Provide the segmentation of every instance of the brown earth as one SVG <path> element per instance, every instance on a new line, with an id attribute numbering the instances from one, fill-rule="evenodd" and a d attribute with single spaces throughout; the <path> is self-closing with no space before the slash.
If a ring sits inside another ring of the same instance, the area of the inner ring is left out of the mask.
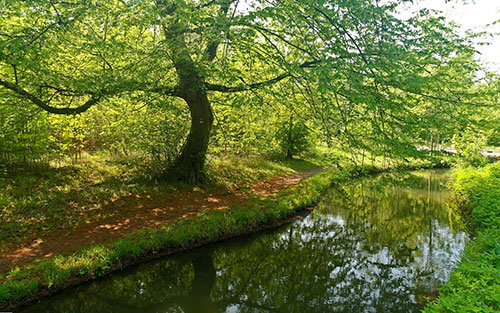
<path id="1" fill-rule="evenodd" d="M 63 228 L 49 235 L 36 239 L 29 243 L 16 247 L 3 250 L 0 254 L 0 273 L 5 273 L 12 268 L 38 259 L 50 257 L 57 254 L 68 254 L 81 247 L 99 243 L 107 243 L 112 242 L 128 234 L 145 228 L 158 226 L 182 218 L 196 216 L 201 210 L 215 210 L 228 209 L 232 206 L 244 202 L 248 199 L 249 194 L 256 194 L 262 196 L 267 196 L 293 186 L 305 179 L 325 170 L 327 168 L 319 168 L 311 170 L 303 171 L 293 175 L 280 176 L 255 183 L 251 189 L 241 188 L 235 192 L 229 192 L 225 190 L 218 190 L 214 192 L 194 191 L 185 191 L 159 195 L 154 197 L 148 196 L 131 196 L 120 199 L 112 204 L 115 208 L 116 214 L 106 219 L 99 221 L 90 221 L 85 224 L 72 228 Z"/>

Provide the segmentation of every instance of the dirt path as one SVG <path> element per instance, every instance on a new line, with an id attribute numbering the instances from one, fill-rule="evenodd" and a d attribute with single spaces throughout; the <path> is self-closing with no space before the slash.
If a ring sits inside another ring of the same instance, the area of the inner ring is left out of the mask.
<path id="1" fill-rule="evenodd" d="M 74 228 L 62 229 L 42 238 L 36 240 L 25 246 L 5 250 L 0 252 L 0 273 L 5 273 L 11 268 L 34 260 L 59 254 L 68 254 L 80 247 L 100 243 L 106 243 L 114 241 L 127 234 L 146 228 L 159 225 L 185 217 L 197 215 L 201 210 L 221 210 L 248 200 L 248 194 L 252 193 L 263 196 L 267 196 L 289 187 L 296 185 L 300 181 L 323 171 L 328 168 L 319 168 L 311 170 L 303 171 L 293 175 L 281 176 L 256 183 L 252 189 L 230 193 L 225 190 L 208 193 L 202 191 L 180 192 L 173 194 L 163 194 L 164 198 L 160 197 L 138 197 L 133 196 L 121 199 L 115 204 L 119 214 L 98 222 L 92 221 Z"/>

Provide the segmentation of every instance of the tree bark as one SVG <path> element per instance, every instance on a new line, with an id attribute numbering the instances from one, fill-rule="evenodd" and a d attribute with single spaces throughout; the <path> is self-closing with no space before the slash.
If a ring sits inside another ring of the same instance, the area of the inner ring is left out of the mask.
<path id="1" fill-rule="evenodd" d="M 209 140 L 214 118 L 204 81 L 200 74 L 196 68 L 185 42 L 184 36 L 174 28 L 174 29 L 167 30 L 167 34 L 177 34 L 173 36 L 167 36 L 170 42 L 170 46 L 171 56 L 178 76 L 177 95 L 185 100 L 189 108 L 191 117 L 191 126 L 190 131 L 178 157 L 171 168 L 164 174 L 164 178 L 175 180 L 180 180 L 192 183 L 199 183 L 204 181 L 204 167 Z"/>
<path id="2" fill-rule="evenodd" d="M 174 180 L 180 180 L 192 183 L 199 183 L 204 181 L 204 167 L 211 130 L 213 123 L 213 114 L 206 92 L 202 91 L 189 91 L 183 98 L 189 107 L 191 118 L 191 126 L 189 134 L 185 142 L 177 159 L 167 175 L 171 175 Z"/>

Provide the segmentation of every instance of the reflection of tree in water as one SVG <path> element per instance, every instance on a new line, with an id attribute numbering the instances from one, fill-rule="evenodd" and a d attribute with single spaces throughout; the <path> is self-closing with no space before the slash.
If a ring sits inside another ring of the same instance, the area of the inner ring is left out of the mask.
<path id="1" fill-rule="evenodd" d="M 419 299 L 434 292 L 435 287 L 446 278 L 451 260 L 457 259 L 466 239 L 463 233 L 453 234 L 448 225 L 448 216 L 437 196 L 394 187 L 377 190 L 379 183 L 363 180 L 362 184 L 342 189 L 342 193 L 351 200 L 347 202 L 339 201 L 339 190 L 332 190 L 320 210 L 292 226 L 244 239 L 198 249 L 189 253 L 149 263 L 101 281 L 77 288 L 73 291 L 42 303 L 47 309 L 35 307 L 33 312 L 200 312 L 413 312 L 419 309 Z M 431 189 L 439 185 L 431 181 Z"/>

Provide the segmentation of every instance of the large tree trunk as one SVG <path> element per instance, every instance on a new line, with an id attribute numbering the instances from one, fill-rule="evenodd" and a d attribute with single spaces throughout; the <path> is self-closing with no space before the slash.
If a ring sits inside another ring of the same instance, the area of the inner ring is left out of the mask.
<path id="1" fill-rule="evenodd" d="M 199 91 L 189 91 L 184 98 L 189 107 L 191 116 L 191 129 L 186 141 L 182 148 L 179 156 L 175 162 L 169 173 L 176 180 L 186 181 L 192 183 L 197 183 L 202 182 L 204 178 L 204 174 L 203 170 L 213 121 L 213 117 L 212 110 L 205 91 L 200 89 Z"/>
<path id="2" fill-rule="evenodd" d="M 198 183 L 203 181 L 204 177 L 203 171 L 213 120 L 212 108 L 208 99 L 206 88 L 203 80 L 194 63 L 187 46 L 183 34 L 177 29 L 178 25 L 173 25 L 172 28 L 166 31 L 168 41 L 170 46 L 171 56 L 178 76 L 177 95 L 185 100 L 189 108 L 191 116 L 191 129 L 186 141 L 183 146 L 179 156 L 172 167 L 164 174 L 165 178 L 169 179 L 186 181 L 190 183 Z"/>

